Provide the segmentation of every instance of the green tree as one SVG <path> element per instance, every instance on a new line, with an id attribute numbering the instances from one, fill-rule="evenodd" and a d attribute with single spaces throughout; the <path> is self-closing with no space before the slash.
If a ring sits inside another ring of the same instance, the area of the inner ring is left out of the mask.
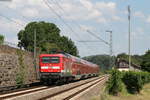
<path id="1" fill-rule="evenodd" d="M 116 70 L 112 70 L 110 74 L 111 75 L 107 83 L 106 89 L 108 90 L 108 93 L 114 95 L 118 95 L 118 93 L 123 91 L 124 85 L 121 79 L 122 79 L 122 75 L 120 71 Z"/>
<path id="2" fill-rule="evenodd" d="M 18 34 L 18 40 L 20 40 L 18 44 L 18 46 L 23 47 L 24 49 L 33 51 L 34 49 L 34 34 L 36 31 L 37 37 L 36 35 L 37 39 L 37 46 L 38 50 L 41 50 L 41 52 L 49 53 L 55 49 L 56 51 L 58 50 L 65 51 L 67 53 L 71 54 L 75 56 L 78 56 L 78 51 L 76 47 L 72 41 L 73 40 L 66 38 L 68 37 L 62 36 L 60 36 L 60 30 L 55 24 L 42 21 L 43 22 L 32 22 L 27 25 L 24 30 L 21 30 Z"/>
<path id="3" fill-rule="evenodd" d="M 141 64 L 141 66 L 144 71 L 146 71 L 150 72 L 150 50 L 149 50 L 142 56 L 143 60 Z"/>
<path id="4" fill-rule="evenodd" d="M 122 80 L 126 86 L 128 92 L 131 93 L 140 93 L 141 90 L 144 84 L 143 85 L 144 81 L 144 77 L 141 76 L 146 76 L 145 77 L 147 76 L 143 75 L 144 73 L 142 75 L 142 72 L 128 71 L 129 72 L 124 72 L 124 74 Z"/>
<path id="5" fill-rule="evenodd" d="M 79 56 L 78 53 L 78 52 L 77 48 L 72 40 L 67 38 L 68 37 L 63 36 L 60 38 L 60 42 L 57 42 L 60 44 L 58 44 L 60 48 L 61 46 L 61 50 L 63 50 L 63 51 L 73 55 Z M 65 45 L 64 46 L 64 44 L 65 44 Z"/>
<path id="6" fill-rule="evenodd" d="M 137 65 L 140 65 L 142 61 L 142 57 L 139 55 L 132 55 L 131 58 L 131 62 Z M 122 54 L 118 54 L 117 57 L 118 58 L 124 59 L 124 60 L 128 61 L 129 57 L 126 53 L 120 53 Z"/>
<path id="7" fill-rule="evenodd" d="M 97 55 L 93 56 L 90 56 L 82 58 L 88 61 L 92 62 L 100 66 L 100 70 L 103 71 L 104 71 L 112 68 L 109 68 L 110 60 L 110 56 L 108 55 Z M 112 64 L 113 64 L 115 59 L 117 58 L 113 57 Z"/>
<path id="8" fill-rule="evenodd" d="M 2 35 L 0 35 L 0 44 L 3 44 L 4 40 L 4 36 Z"/>

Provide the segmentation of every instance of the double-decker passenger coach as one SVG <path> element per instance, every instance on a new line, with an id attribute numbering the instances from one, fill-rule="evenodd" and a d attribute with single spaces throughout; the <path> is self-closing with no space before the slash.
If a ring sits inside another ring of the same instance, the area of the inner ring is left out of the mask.
<path id="1" fill-rule="evenodd" d="M 40 73 L 41 81 L 44 82 L 48 83 L 55 82 L 65 82 L 69 81 L 74 80 L 85 78 L 91 77 L 93 76 L 97 76 L 99 72 L 99 66 L 95 64 L 91 63 L 87 61 L 73 56 L 69 54 L 60 53 L 58 54 L 41 54 L 40 57 L 39 61 L 40 69 Z"/>

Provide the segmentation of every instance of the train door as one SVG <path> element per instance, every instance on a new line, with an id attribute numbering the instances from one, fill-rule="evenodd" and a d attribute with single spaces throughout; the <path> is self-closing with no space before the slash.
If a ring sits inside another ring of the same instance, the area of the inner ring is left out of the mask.
<path id="1" fill-rule="evenodd" d="M 69 58 L 65 57 L 64 58 L 64 71 L 66 76 L 70 76 L 71 74 L 71 62 Z"/>

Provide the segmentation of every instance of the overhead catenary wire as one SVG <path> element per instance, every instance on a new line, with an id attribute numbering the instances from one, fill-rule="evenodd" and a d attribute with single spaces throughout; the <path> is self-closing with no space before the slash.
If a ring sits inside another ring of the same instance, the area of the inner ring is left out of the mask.
<path id="1" fill-rule="evenodd" d="M 60 20 L 61 19 L 64 24 L 74 33 L 76 34 L 77 35 L 76 36 L 80 34 L 77 34 L 76 33 L 72 28 L 71 26 L 67 24 L 65 20 L 63 20 L 63 18 L 58 14 L 57 13 L 52 7 L 52 9 L 54 10 L 53 14 L 54 13 L 56 12 L 57 18 L 58 16 Z M 8 17 L 1 14 L 0 15 L 0 16 L 5 18 L 12 22 L 18 24 L 16 25 L 23 26 L 23 27 L 25 26 L 21 23 Z M 83 28 L 81 26 L 76 23 L 77 26 L 81 28 Z M 26 19 L 24 16 L 22 17 L 25 19 Z M 44 1 L 46 0 L 42 0 Z M 61 7 L 61 6 L 60 5 L 60 7 Z M 63 9 L 62 8 L 62 10 L 63 10 Z M 79 38 L 79 37 L 78 36 L 78 38 Z"/>
<path id="2" fill-rule="evenodd" d="M 67 24 L 65 20 L 53 9 L 49 4 L 49 1 L 47 0 L 48 1 L 44 0 L 42 1 L 46 4 L 44 5 L 47 5 L 48 8 L 61 20 L 68 28 L 68 30 L 69 28 L 71 32 L 73 32 L 77 37 L 78 35 L 79 40 L 80 39 L 79 35 L 73 30 L 71 26 Z M 89 49 L 88 47 L 87 49 Z M 85 43 L 85 45 L 86 45 L 86 44 Z"/>
<path id="3" fill-rule="evenodd" d="M 0 15 L 1 17 L 5 18 L 10 21 L 16 23 L 16 24 L 24 27 L 24 25 L 20 23 L 19 23 L 16 21 L 8 17 L 1 14 Z"/>
<path id="4" fill-rule="evenodd" d="M 42 1 L 46 4 L 44 5 L 47 5 L 48 8 L 61 20 L 74 34 L 74 31 L 63 19 L 53 8 L 49 5 L 49 1 L 47 0 L 48 1 L 44 0 Z"/>
<path id="5" fill-rule="evenodd" d="M 91 35 L 92 36 L 98 39 L 99 40 L 101 40 L 98 42 L 102 42 L 108 45 L 110 45 L 108 42 L 99 37 L 89 30 L 85 30 L 84 28 L 84 32 L 85 31 Z M 63 6 L 62 8 L 60 4 L 59 6 L 59 3 L 55 0 L 55 4 L 61 9 L 64 14 L 65 12 L 65 10 L 63 8 Z M 76 22 L 72 22 L 77 25 L 77 28 L 78 26 L 80 30 L 81 29 L 83 28 L 78 24 Z M 85 42 L 86 41 L 83 42 L 86 46 Z M 53 2 L 54 4 L 54 0 L 52 0 Z M 69 16 L 68 13 L 67 15 Z M 89 48 L 88 47 L 88 49 L 89 49 Z"/>
<path id="6" fill-rule="evenodd" d="M 102 39 L 89 30 L 87 30 L 87 32 L 94 36 L 96 38 L 100 40 L 105 43 L 105 44 L 110 45 L 108 42 Z"/>
<path id="7" fill-rule="evenodd" d="M 69 26 L 63 18 L 53 9 L 54 8 L 49 5 L 50 2 L 48 0 L 44 0 L 42 1 L 46 4 L 44 5 L 48 5 L 47 6 L 59 19 L 67 26 L 70 31 L 76 34 L 74 30 L 73 30 L 71 26 Z"/>
<path id="8" fill-rule="evenodd" d="M 61 6 L 57 0 L 51 0 L 51 2 L 57 6 L 60 10 L 62 12 L 58 12 L 62 14 L 60 15 L 66 14 L 64 15 L 71 16 L 67 13 L 66 12 L 62 6 Z M 81 29 L 81 26 L 79 24 L 78 25 L 76 21 L 71 20 L 72 22 L 75 26 L 76 28 L 76 26 L 80 28 L 78 29 Z"/>
<path id="9" fill-rule="evenodd" d="M 85 30 L 84 28 L 84 32 L 85 31 L 91 35 L 97 38 L 98 39 L 102 40 L 101 41 L 106 43 L 107 44 L 109 43 L 97 36 L 89 30 Z M 62 8 L 64 7 L 61 7 L 61 6 L 58 2 L 57 0 L 52 0 L 54 4 L 55 3 L 62 11 L 62 12 L 68 15 L 69 17 L 69 14 L 65 12 L 66 11 Z M 74 25 L 75 23 L 76 25 L 77 26 L 81 29 L 83 30 L 83 28 L 75 21 L 73 21 Z M 56 2 L 54 2 L 54 1 L 55 1 Z"/>
<path id="10" fill-rule="evenodd" d="M 68 16 L 71 16 L 67 13 L 66 12 L 62 6 L 61 6 L 57 0 L 52 0 L 54 4 L 55 2 L 56 6 L 58 6 L 61 11 Z M 78 28 L 83 30 L 81 26 L 75 21 L 72 20 L 72 21 Z"/>
<path id="11" fill-rule="evenodd" d="M 66 12 L 62 6 L 61 6 L 57 0 L 52 0 L 54 4 L 55 2 L 56 6 L 58 6 L 61 11 L 68 16 L 71 16 L 67 13 Z M 73 20 L 72 21 L 75 26 L 76 26 L 81 30 L 86 32 L 86 30 L 81 27 L 79 23 Z"/>
<path id="12" fill-rule="evenodd" d="M 68 32 L 65 32 L 65 29 L 66 27 L 63 26 L 65 25 L 63 24 L 59 25 L 63 27 L 61 30 L 62 31 L 64 31 L 64 33 L 66 33 Z M 63 36 L 65 35 L 61 32 L 62 36 Z M 51 0 L 51 2 L 52 2 L 52 1 Z"/>
<path id="13" fill-rule="evenodd" d="M 20 15 L 18 16 L 20 16 L 27 21 L 29 21 L 28 18 L 27 18 L 23 15 L 19 13 L 16 13 Z M 6 5 L 2 5 L 6 7 L 4 8 L 9 8 L 7 9 L 14 10 L 12 9 Z"/>
<path id="14" fill-rule="evenodd" d="M 109 43 L 96 35 L 92 32 L 90 30 L 84 29 L 75 21 L 72 21 L 78 28 L 87 32 L 88 33 L 92 36 L 98 39 L 102 42 L 108 45 L 109 45 Z M 63 13 L 67 14 L 68 17 L 69 15 L 69 14 L 65 12 L 65 11 L 62 6 L 61 6 L 57 0 L 52 0 L 54 4 L 55 3 L 57 5 Z M 56 2 L 54 2 L 54 1 L 55 1 Z"/>

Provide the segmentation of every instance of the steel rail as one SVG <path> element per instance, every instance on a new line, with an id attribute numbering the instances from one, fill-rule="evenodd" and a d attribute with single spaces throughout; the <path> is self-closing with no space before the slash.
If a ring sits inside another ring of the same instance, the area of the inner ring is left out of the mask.
<path id="1" fill-rule="evenodd" d="M 91 80 L 85 83 L 83 83 L 61 91 L 58 92 L 50 95 L 39 99 L 37 100 L 45 100 L 56 96 L 63 93 L 75 89 L 76 88 L 84 85 L 94 81 L 98 82 L 96 80 L 99 80 L 100 79 L 101 82 L 103 79 L 105 79 L 106 75 L 99 77 L 98 78 Z M 101 78 L 101 79 L 100 78 Z M 95 83 L 94 84 L 95 84 Z M 92 85 L 93 85 L 93 84 Z"/>

